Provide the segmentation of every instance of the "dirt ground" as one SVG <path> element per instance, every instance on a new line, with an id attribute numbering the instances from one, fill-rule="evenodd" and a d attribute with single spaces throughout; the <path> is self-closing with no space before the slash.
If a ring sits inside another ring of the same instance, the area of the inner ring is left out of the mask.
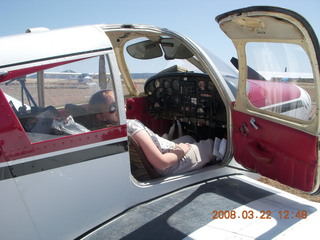
<path id="1" fill-rule="evenodd" d="M 294 189 L 280 183 L 265 177 L 262 177 L 258 180 L 261 182 L 277 188 L 290 193 L 306 199 L 315 202 L 319 202 L 320 204 L 320 195 L 315 196 L 311 196 L 298 190 Z"/>

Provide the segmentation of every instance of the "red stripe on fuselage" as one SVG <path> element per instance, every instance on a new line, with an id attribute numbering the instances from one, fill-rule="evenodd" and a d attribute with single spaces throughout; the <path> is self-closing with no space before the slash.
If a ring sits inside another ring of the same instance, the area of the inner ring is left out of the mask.
<path id="1" fill-rule="evenodd" d="M 10 131 L 6 133 L 0 133 L 2 144 L 2 153 L 0 157 L 1 162 L 15 160 L 27 157 L 30 157 L 51 152 L 63 150 L 76 147 L 80 147 L 85 145 L 97 143 L 104 141 L 112 140 L 128 136 L 127 135 L 127 125 L 119 125 L 121 126 L 110 127 L 105 129 L 101 129 L 82 134 L 65 136 L 58 138 L 41 142 L 31 143 L 28 137 L 24 131 L 19 128 L 10 129 Z M 6 136 L 5 140 L 1 137 Z M 13 139 L 20 139 L 18 141 Z"/>

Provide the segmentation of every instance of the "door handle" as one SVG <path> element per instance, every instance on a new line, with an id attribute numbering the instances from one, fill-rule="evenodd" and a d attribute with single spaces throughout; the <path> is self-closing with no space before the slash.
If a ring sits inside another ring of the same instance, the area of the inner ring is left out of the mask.
<path id="1" fill-rule="evenodd" d="M 250 120 L 250 123 L 252 127 L 253 127 L 257 130 L 260 128 L 256 125 L 255 120 L 255 119 L 253 116 Z"/>

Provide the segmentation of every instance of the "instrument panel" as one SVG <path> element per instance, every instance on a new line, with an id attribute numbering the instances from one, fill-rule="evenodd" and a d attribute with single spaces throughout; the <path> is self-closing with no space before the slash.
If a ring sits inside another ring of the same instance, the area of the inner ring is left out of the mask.
<path id="1" fill-rule="evenodd" d="M 166 73 L 156 75 L 147 80 L 145 87 L 145 93 L 147 94 L 148 104 L 148 110 L 152 117 L 174 120 L 179 120 L 180 122 L 195 123 L 199 125 L 211 125 L 215 122 L 225 120 L 225 110 L 224 105 L 211 79 L 206 74 L 194 73 Z"/>

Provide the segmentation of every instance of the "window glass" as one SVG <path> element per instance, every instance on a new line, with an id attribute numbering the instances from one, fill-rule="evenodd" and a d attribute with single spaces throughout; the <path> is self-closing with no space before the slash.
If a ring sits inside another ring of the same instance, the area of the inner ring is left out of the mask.
<path id="1" fill-rule="evenodd" d="M 165 58 L 164 53 L 160 56 L 154 58 L 146 59 L 142 59 L 134 58 L 127 53 L 127 51 L 124 51 L 124 56 L 132 79 L 136 88 L 140 92 L 144 92 L 144 84 L 147 79 L 163 71 L 171 72 L 184 71 L 202 72 L 198 68 L 189 62 L 185 59 L 177 59 Z M 149 40 L 146 38 L 137 38 L 126 43 L 125 47 L 124 49 L 133 44 Z M 161 45 L 161 51 L 163 51 L 163 47 Z M 125 94 L 127 93 L 125 90 Z"/>
<path id="2" fill-rule="evenodd" d="M 308 121 L 314 117 L 315 99 L 315 91 L 314 80 L 309 59 L 303 48 L 298 45 L 293 44 L 279 43 L 254 42 L 246 44 L 246 51 L 248 70 L 247 94 L 250 102 L 253 106 L 261 109 L 267 111 L 288 116 L 299 119 Z"/>
<path id="3" fill-rule="evenodd" d="M 99 65 L 100 57 L 95 57 L 86 59 L 52 68 L 44 70 L 44 84 L 42 90 L 37 82 L 37 73 L 31 74 L 0 84 L 2 90 L 6 95 L 8 101 L 14 110 L 31 141 L 32 142 L 37 142 L 57 138 L 68 135 L 72 135 L 87 132 L 92 130 L 90 116 L 88 109 L 88 104 L 90 99 L 93 94 L 100 90 L 99 75 Z M 104 76 L 107 80 L 107 89 L 113 90 L 112 79 L 111 81 L 107 62 Z M 44 95 L 43 99 L 38 97 Z M 114 106 L 115 111 L 118 108 Z"/>

